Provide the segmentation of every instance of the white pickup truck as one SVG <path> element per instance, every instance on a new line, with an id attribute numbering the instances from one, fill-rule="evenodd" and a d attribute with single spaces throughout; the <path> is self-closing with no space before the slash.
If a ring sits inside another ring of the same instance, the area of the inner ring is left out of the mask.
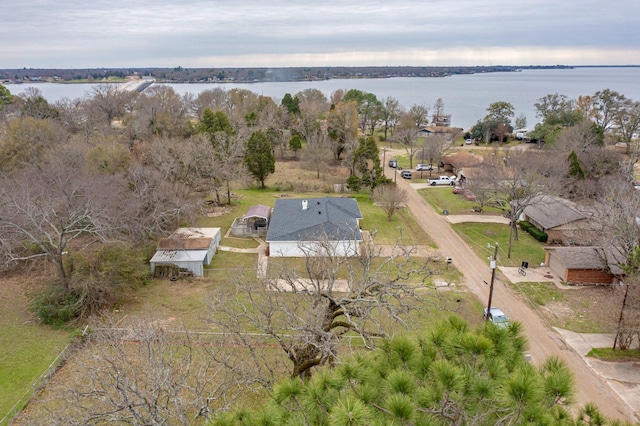
<path id="1" fill-rule="evenodd" d="M 431 186 L 442 185 L 455 185 L 456 180 L 456 176 L 440 176 L 436 178 L 432 178 L 428 179 L 428 181 Z"/>

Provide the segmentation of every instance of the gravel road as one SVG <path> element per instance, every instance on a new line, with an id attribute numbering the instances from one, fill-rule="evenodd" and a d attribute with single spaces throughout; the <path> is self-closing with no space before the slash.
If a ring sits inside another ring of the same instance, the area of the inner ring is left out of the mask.
<path id="1" fill-rule="evenodd" d="M 567 347 L 560 335 L 547 324 L 544 320 L 498 279 L 495 280 L 492 306 L 501 307 L 509 317 L 522 323 L 529 342 L 532 361 L 535 365 L 540 365 L 548 357 L 555 356 L 564 361 L 573 372 L 575 377 L 578 407 L 588 402 L 595 402 L 603 414 L 611 418 L 632 421 L 636 421 L 632 410 L 599 378 L 571 348 Z M 487 260 L 476 255 L 452 229 L 448 220 L 435 212 L 431 206 L 403 179 L 397 179 L 397 184 L 406 191 L 408 196 L 407 205 L 418 223 L 430 236 L 438 247 L 439 251 L 452 258 L 454 264 L 464 276 L 464 284 L 486 304 L 488 298 L 489 288 L 482 281 L 490 282 L 491 271 Z M 394 170 L 385 165 L 385 174 L 393 180 Z"/>

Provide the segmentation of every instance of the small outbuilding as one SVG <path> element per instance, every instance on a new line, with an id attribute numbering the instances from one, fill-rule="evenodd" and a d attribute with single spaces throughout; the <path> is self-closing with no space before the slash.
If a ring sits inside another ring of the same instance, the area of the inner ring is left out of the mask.
<path id="1" fill-rule="evenodd" d="M 263 237 L 266 235 L 271 215 L 271 207 L 264 205 L 254 205 L 256 206 L 251 206 L 243 216 L 235 218 L 231 228 L 232 235 L 240 237 Z"/>
<path id="2" fill-rule="evenodd" d="M 150 261 L 151 271 L 155 274 L 158 266 L 163 265 L 170 265 L 180 270 L 196 276 L 204 276 L 204 266 L 209 264 L 216 252 L 218 246 L 221 240 L 221 235 L 220 228 L 179 228 L 167 238 L 163 238 L 159 240 L 156 252 Z"/>

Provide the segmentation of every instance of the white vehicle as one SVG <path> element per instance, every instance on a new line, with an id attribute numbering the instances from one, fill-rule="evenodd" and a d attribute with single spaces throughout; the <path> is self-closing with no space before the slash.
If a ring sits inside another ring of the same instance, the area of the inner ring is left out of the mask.
<path id="1" fill-rule="evenodd" d="M 501 309 L 492 307 L 487 318 L 487 308 L 484 308 L 483 314 L 485 318 L 492 322 L 500 328 L 505 328 L 509 327 L 510 323 L 509 319 L 506 315 Z"/>
<path id="2" fill-rule="evenodd" d="M 528 137 L 527 134 L 528 136 L 529 129 L 523 128 L 524 129 L 519 129 L 515 130 L 515 138 L 519 140 L 522 140 Z"/>
<path id="3" fill-rule="evenodd" d="M 455 185 L 456 181 L 456 177 L 454 176 L 438 176 L 440 177 L 428 179 L 428 181 L 431 186 L 442 185 Z"/>
<path id="4" fill-rule="evenodd" d="M 416 167 L 416 171 L 426 171 L 433 170 L 433 166 L 428 164 L 418 164 Z"/>

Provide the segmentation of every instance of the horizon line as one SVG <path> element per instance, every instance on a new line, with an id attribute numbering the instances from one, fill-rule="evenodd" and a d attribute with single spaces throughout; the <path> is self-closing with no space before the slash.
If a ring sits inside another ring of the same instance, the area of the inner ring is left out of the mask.
<path id="1" fill-rule="evenodd" d="M 347 65 L 334 65 L 312 66 L 299 65 L 285 66 L 234 66 L 212 67 L 164 66 L 143 66 L 109 67 L 72 67 L 68 68 L 60 67 L 24 67 L 0 68 L 0 70 L 80 70 L 133 69 L 173 69 L 177 68 L 188 69 L 249 69 L 254 68 L 277 69 L 306 68 L 312 69 L 319 68 L 454 68 L 495 68 L 500 67 L 523 68 L 537 67 L 542 68 L 555 68 L 559 67 L 568 68 L 593 67 L 609 68 L 618 67 L 640 67 L 640 64 L 593 64 L 571 65 L 564 64 L 544 65 L 540 64 L 520 65 L 497 64 L 493 65 L 361 65 L 357 66 Z"/>

